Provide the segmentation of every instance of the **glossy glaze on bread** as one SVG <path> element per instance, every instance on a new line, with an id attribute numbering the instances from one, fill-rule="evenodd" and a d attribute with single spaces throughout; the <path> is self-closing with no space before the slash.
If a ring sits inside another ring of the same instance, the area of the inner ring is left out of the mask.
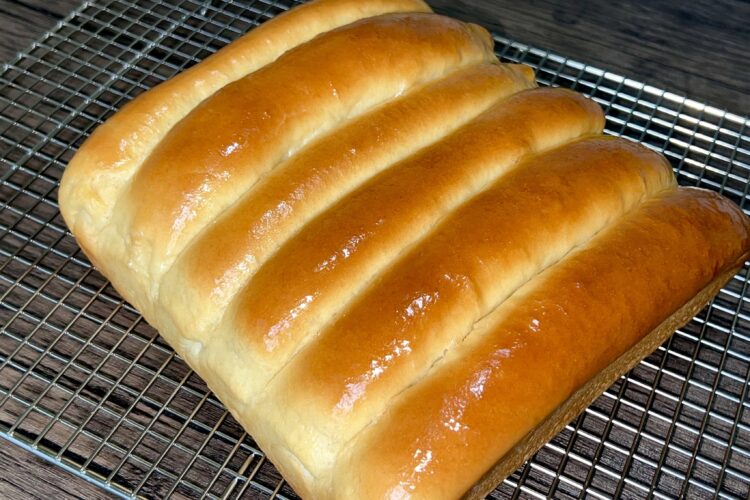
<path id="1" fill-rule="evenodd" d="M 401 489 L 420 498 L 457 497 L 470 488 L 475 479 L 576 390 L 663 322 L 665 310 L 675 312 L 729 263 L 748 250 L 748 222 L 739 220 L 737 210 L 713 192 L 687 188 L 665 191 L 635 209 L 517 289 L 511 297 L 473 326 L 472 332 L 420 381 L 394 399 L 380 419 L 346 445 L 333 480 L 337 498 L 372 497 L 399 497 Z"/>
<path id="2" fill-rule="evenodd" d="M 595 103 L 569 90 L 536 88 L 529 68 L 497 63 L 489 35 L 479 27 L 431 14 L 422 2 L 401 0 L 316 0 L 271 20 L 202 63 L 135 99 L 95 132 L 68 166 L 59 192 L 62 215 L 92 261 L 207 382 L 302 496 L 320 498 L 449 498 L 462 495 L 509 453 L 524 457 L 531 448 L 517 449 L 536 429 L 550 427 L 547 417 L 598 378 L 696 295 L 745 261 L 750 230 L 747 218 L 727 200 L 705 191 L 677 188 L 668 162 L 639 145 L 601 135 L 605 118 Z"/>
<path id="3" fill-rule="evenodd" d="M 177 286 L 187 278 L 193 285 L 181 295 L 167 294 L 162 297 L 169 311 L 181 311 L 173 319 L 182 330 L 191 330 L 190 335 L 199 340 L 217 321 L 223 310 L 248 279 L 284 242 L 338 199 L 384 170 L 460 127 L 504 97 L 533 85 L 532 75 L 527 67 L 486 63 L 458 70 L 446 77 L 418 88 L 347 123 L 333 134 L 324 135 L 278 166 L 216 221 L 180 255 L 164 278 L 167 289 Z"/>

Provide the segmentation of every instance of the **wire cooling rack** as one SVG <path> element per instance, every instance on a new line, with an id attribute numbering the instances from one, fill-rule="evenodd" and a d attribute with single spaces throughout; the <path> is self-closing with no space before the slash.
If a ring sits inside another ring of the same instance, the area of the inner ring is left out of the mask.
<path id="1" fill-rule="evenodd" d="M 122 496 L 194 498 L 296 498 L 293 491 L 203 383 L 91 266 L 66 229 L 57 209 L 57 185 L 66 163 L 89 132 L 129 99 L 202 59 L 257 24 L 290 7 L 291 2 L 170 0 L 129 2 L 106 0 L 88 2 L 1 71 L 0 81 L 0 436 Z M 750 495 L 750 313 L 747 265 L 695 319 L 611 388 L 567 428 L 494 491 L 490 498 L 527 497 L 707 497 L 746 498 Z M 535 66 L 540 83 L 570 87 L 593 97 L 607 109 L 607 132 L 645 143 L 669 157 L 681 183 L 714 189 L 746 207 L 750 172 L 750 142 L 747 119 L 527 45 L 496 37 L 498 52 L 505 59 Z"/>

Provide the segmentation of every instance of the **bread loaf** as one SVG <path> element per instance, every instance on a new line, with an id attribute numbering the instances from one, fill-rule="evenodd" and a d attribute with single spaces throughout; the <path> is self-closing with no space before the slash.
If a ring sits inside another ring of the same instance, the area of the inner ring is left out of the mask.
<path id="1" fill-rule="evenodd" d="M 419 0 L 316 0 L 274 18 L 196 66 L 136 98 L 95 131 L 68 165 L 59 192 L 62 216 L 91 260 L 209 385 L 302 497 L 310 498 L 447 498 L 483 494 L 526 459 L 601 391 L 695 313 L 747 258 L 750 247 L 750 222 L 737 206 L 711 192 L 677 187 L 668 162 L 638 144 L 601 135 L 605 119 L 597 104 L 572 91 L 536 87 L 530 68 L 497 62 L 489 34 L 478 26 L 435 15 Z"/>

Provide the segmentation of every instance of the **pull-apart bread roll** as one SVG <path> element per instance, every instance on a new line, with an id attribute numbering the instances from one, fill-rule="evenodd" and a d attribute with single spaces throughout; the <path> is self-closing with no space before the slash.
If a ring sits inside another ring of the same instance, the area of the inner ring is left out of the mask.
<path id="1" fill-rule="evenodd" d="M 530 68 L 497 62 L 489 34 L 479 27 L 432 14 L 419 0 L 316 0 L 276 17 L 199 64 L 135 99 L 96 131 L 69 165 L 60 188 L 61 213 L 90 259 L 207 382 L 303 498 L 449 498 L 481 495 L 510 473 L 614 381 L 696 313 L 748 257 L 750 224 L 739 208 L 712 192 L 677 187 L 669 164 L 659 155 L 629 141 L 601 136 L 604 117 L 595 103 L 568 90 L 536 88 Z"/>

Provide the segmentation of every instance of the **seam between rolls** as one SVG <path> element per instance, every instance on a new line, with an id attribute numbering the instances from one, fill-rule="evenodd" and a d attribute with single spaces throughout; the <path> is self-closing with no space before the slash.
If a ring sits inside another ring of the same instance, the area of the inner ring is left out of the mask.
<path id="1" fill-rule="evenodd" d="M 439 226 L 462 206 L 481 194 L 501 179 L 532 158 L 571 143 L 596 134 L 585 133 L 578 136 L 547 147 L 530 150 L 508 166 L 506 170 L 489 179 L 475 190 L 469 193 L 462 199 L 439 215 L 420 236 L 413 240 L 404 244 L 390 259 L 361 282 L 360 286 L 338 306 L 335 312 L 328 317 L 323 324 L 318 327 L 316 335 L 307 335 L 299 342 L 289 358 L 284 363 L 269 379 L 266 385 L 270 385 L 284 370 L 289 364 L 313 342 L 319 337 L 320 333 L 329 327 L 360 297 L 369 289 L 374 282 L 386 272 L 394 263 L 399 261 L 428 238 Z"/>
<path id="2" fill-rule="evenodd" d="M 447 127 L 436 136 L 429 138 L 417 148 L 411 149 L 394 161 L 388 162 L 377 170 L 369 173 L 364 176 L 346 190 L 336 194 L 335 198 L 323 204 L 315 210 L 306 215 L 305 220 L 295 229 L 273 246 L 258 264 L 256 269 L 246 278 L 228 302 L 223 310 L 213 323 L 207 326 L 206 330 L 216 329 L 222 324 L 226 316 L 241 294 L 264 264 L 269 261 L 291 240 L 306 229 L 309 223 L 332 208 L 339 202 L 377 176 L 391 169 L 395 166 L 418 154 L 422 151 L 437 144 L 474 120 L 484 112 L 515 95 L 521 92 L 535 88 L 533 80 L 529 80 L 521 74 L 513 74 L 513 79 L 526 81 L 528 86 L 518 88 L 507 94 L 500 97 L 491 99 L 485 104 L 469 112 L 464 111 L 459 121 L 454 125 Z M 478 66 L 490 64 L 498 64 L 498 61 L 484 61 L 475 64 L 459 67 L 437 79 L 420 85 L 412 89 L 398 99 L 408 99 L 415 92 L 422 90 L 425 86 L 437 84 L 461 71 L 467 71 Z M 163 273 L 157 294 L 157 301 L 161 304 L 159 297 L 163 280 L 175 266 L 179 264 L 181 258 L 188 249 L 187 246 L 168 270 Z M 366 118 L 366 113 L 341 124 L 342 128 L 352 121 Z M 232 205 L 233 207 L 245 200 L 245 195 L 242 200 L 238 200 Z M 199 240 L 193 239 L 190 246 L 197 244 Z M 387 101 L 377 106 L 378 108 L 387 105 Z M 271 170 L 265 175 L 271 175 Z M 208 225 L 202 232 L 208 229 Z"/>
<path id="3" fill-rule="evenodd" d="M 132 159 L 127 162 L 132 163 L 130 179 L 123 184 L 123 188 L 112 203 L 108 205 L 109 210 L 104 214 L 101 226 L 105 226 L 112 218 L 118 203 L 147 158 L 176 125 L 200 104 L 228 85 L 237 81 L 273 63 L 288 52 L 310 41 L 320 35 L 360 20 L 381 15 L 405 13 L 433 13 L 428 5 L 420 0 L 416 0 L 411 6 L 407 7 L 382 2 L 377 9 L 373 8 L 372 12 L 368 12 L 369 5 L 358 6 L 356 15 L 350 16 L 351 19 L 339 19 L 327 29 L 313 33 L 307 37 L 300 37 L 300 42 L 290 46 L 265 62 L 252 69 L 244 68 L 236 78 L 226 76 L 228 72 L 224 67 L 215 70 L 225 76 L 224 81 L 201 97 L 192 100 L 190 108 L 162 132 L 153 137 L 151 146 L 139 155 L 140 160 Z M 186 77 L 195 73 L 201 74 L 201 67 L 206 68 L 208 63 L 217 64 L 215 60 L 221 56 L 235 42 L 242 44 L 244 38 L 257 36 L 257 30 L 278 30 L 286 24 L 287 31 L 291 28 L 303 28 L 307 18 L 322 17 L 331 6 L 301 5 L 298 9 L 280 22 L 273 18 L 249 31 L 235 41 L 229 43 L 194 66 L 190 67 L 138 96 L 134 100 L 158 88 L 163 84 L 176 80 L 190 80 Z M 243 49 L 245 53 L 262 48 L 263 39 Z M 111 140 L 97 146 L 116 147 Z M 231 57 L 226 61 L 220 61 L 219 66 L 231 65 Z M 79 209 L 74 216 L 75 222 L 80 218 Z M 421 4 L 422 10 L 417 7 L 417 3 Z M 85 174 L 91 173 L 87 167 Z M 148 115 L 154 110 L 149 108 Z M 291 21 L 294 17 L 299 18 Z"/>
<path id="4" fill-rule="evenodd" d="M 326 136 L 333 134 L 348 123 L 367 114 L 404 93 L 405 89 L 401 87 L 395 95 L 386 95 L 381 99 L 362 109 L 356 111 L 357 103 L 342 113 L 342 117 L 334 121 L 330 125 L 318 127 L 301 141 L 282 151 L 280 155 L 272 159 L 267 166 L 260 171 L 259 175 L 240 191 L 234 200 L 219 209 L 217 213 L 207 219 L 201 228 L 186 240 L 167 267 L 159 273 L 158 278 L 152 284 L 154 290 L 146 289 L 149 299 L 157 303 L 160 294 L 163 278 L 187 248 L 200 239 L 202 234 L 233 207 L 239 203 L 265 178 L 280 166 L 303 150 L 310 144 Z M 410 91 L 421 86 L 441 79 L 452 72 L 472 65 L 490 61 L 495 58 L 494 54 L 486 54 L 479 60 L 469 59 L 461 60 L 455 65 L 447 64 L 433 74 L 426 75 L 407 86 L 406 91 Z M 146 157 L 119 195 L 114 206 L 115 212 L 119 204 L 126 203 L 131 188 L 138 174 L 149 157 Z M 150 255 L 146 264 L 150 273 L 154 255 Z M 131 233 L 131 224 L 129 221 L 126 227 L 127 234 Z"/>
<path id="5" fill-rule="evenodd" d="M 614 217 L 592 233 L 586 240 L 572 246 L 557 259 L 532 274 L 503 299 L 489 307 L 486 312 L 476 319 L 459 339 L 453 343 L 446 346 L 439 355 L 434 358 L 427 367 L 410 382 L 388 398 L 379 411 L 349 439 L 341 445 L 335 458 L 334 463 L 338 462 L 340 456 L 348 450 L 350 443 L 354 442 L 360 434 L 379 421 L 401 396 L 413 387 L 417 386 L 435 372 L 439 370 L 450 350 L 455 350 L 465 343 L 477 329 L 477 325 L 500 309 L 504 305 L 513 299 L 519 296 L 523 289 L 539 279 L 541 275 L 551 270 L 564 261 L 571 255 L 588 246 L 600 235 L 613 228 L 626 219 L 647 203 L 677 189 L 677 185 L 673 183 L 656 191 L 643 195 L 640 200 L 631 207 Z"/>
<path id="6" fill-rule="evenodd" d="M 348 115 L 334 124 L 330 128 L 310 137 L 297 149 L 292 152 L 265 171 L 235 200 L 214 216 L 210 221 L 188 240 L 169 266 L 162 274 L 162 278 L 168 274 L 181 260 L 188 251 L 202 240 L 209 228 L 215 224 L 233 209 L 246 200 L 253 190 L 285 164 L 317 142 L 336 135 L 340 131 L 351 123 L 362 119 L 397 100 L 407 99 L 428 86 L 433 85 L 452 77 L 457 73 L 485 64 L 497 64 L 490 59 L 453 67 L 446 72 L 401 91 L 400 95 L 393 96 L 375 104 L 354 115 Z M 365 176 L 335 199 L 320 208 L 305 219 L 300 227 L 294 231 L 285 239 L 273 247 L 263 262 L 269 260 L 287 241 L 291 239 L 305 227 L 307 223 L 336 204 L 340 200 L 366 183 L 372 178 L 427 147 L 440 141 L 469 122 L 501 100 L 502 98 L 491 101 L 488 105 L 444 133 L 433 139 L 429 140 L 421 147 L 411 150 L 402 157 Z M 252 276 L 251 274 L 239 290 L 243 289 Z M 161 279 L 157 291 L 157 297 L 159 296 L 161 285 Z M 257 271 L 263 264 L 258 264 Z M 519 91 L 504 97 L 509 97 Z"/>

